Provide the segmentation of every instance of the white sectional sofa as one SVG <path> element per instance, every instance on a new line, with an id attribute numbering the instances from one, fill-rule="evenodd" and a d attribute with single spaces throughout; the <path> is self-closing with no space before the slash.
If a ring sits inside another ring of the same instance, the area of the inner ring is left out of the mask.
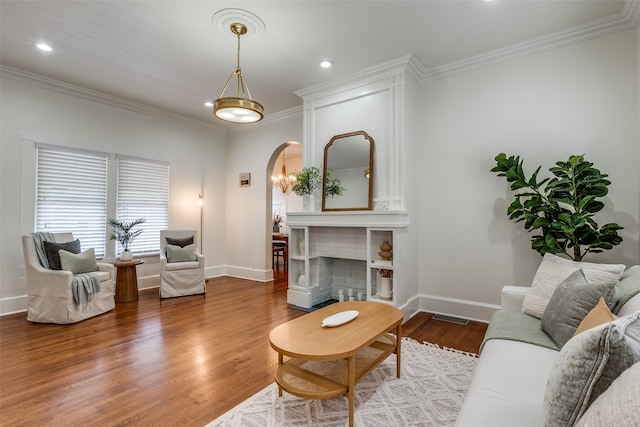
<path id="1" fill-rule="evenodd" d="M 549 410 L 544 398 L 552 381 L 565 381 L 557 378 L 565 367 L 561 367 L 561 350 L 551 337 L 540 328 L 541 320 L 522 313 L 523 303 L 531 287 L 505 286 L 502 291 L 502 310 L 495 313 L 489 326 L 470 388 L 456 423 L 460 427 L 539 426 L 568 425 L 603 426 L 619 425 L 623 426 L 640 425 L 640 361 L 636 363 L 607 389 L 598 399 L 588 409 L 575 413 L 575 419 L 568 423 L 559 423 L 549 419 Z M 640 273 L 640 266 L 634 266 L 625 271 L 616 287 L 616 298 L 621 302 L 614 308 L 619 319 L 640 316 Z M 622 410 L 609 402 L 614 398 L 605 394 L 622 393 Z M 602 420 L 602 416 L 613 417 L 612 413 L 624 420 Z M 536 344 L 519 341 L 522 336 L 527 342 L 532 334 Z M 635 332 L 635 342 L 640 339 L 637 327 L 640 321 L 636 321 Z M 573 346 L 569 340 L 562 349 Z M 570 339 L 576 340 L 585 333 Z M 600 329 L 608 324 L 601 324 Z"/>

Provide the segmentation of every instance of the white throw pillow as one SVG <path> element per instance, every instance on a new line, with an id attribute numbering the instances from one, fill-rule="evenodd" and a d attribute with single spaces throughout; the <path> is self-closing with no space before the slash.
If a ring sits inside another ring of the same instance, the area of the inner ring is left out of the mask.
<path id="1" fill-rule="evenodd" d="M 534 277 L 531 288 L 525 297 L 522 312 L 541 319 L 547 305 L 557 286 L 561 283 L 577 270 L 582 269 L 588 282 L 592 284 L 615 281 L 619 280 L 625 269 L 625 265 L 621 264 L 602 264 L 582 262 L 577 262 L 546 253 Z"/>

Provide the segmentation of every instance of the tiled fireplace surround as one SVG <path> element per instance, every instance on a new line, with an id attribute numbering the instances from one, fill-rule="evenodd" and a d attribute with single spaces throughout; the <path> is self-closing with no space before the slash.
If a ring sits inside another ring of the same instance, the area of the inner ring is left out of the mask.
<path id="1" fill-rule="evenodd" d="M 398 236 L 398 231 L 408 226 L 408 216 L 407 212 L 368 211 L 364 212 L 304 212 L 288 214 L 288 225 L 290 229 L 290 250 L 288 303 L 304 307 L 309 307 L 331 299 L 338 299 L 339 289 L 343 289 L 345 300 L 348 296 L 348 290 L 352 288 L 355 299 L 360 291 L 367 300 L 376 294 L 376 276 L 375 269 L 369 272 L 367 267 L 380 260 L 377 254 L 381 240 L 380 236 L 389 236 L 388 240 Z M 304 235 L 308 239 L 306 249 L 311 256 L 305 256 L 298 250 L 300 237 Z M 403 239 L 395 238 L 394 247 L 394 265 L 397 254 L 402 252 L 402 248 L 395 246 L 401 243 Z M 305 273 L 307 283 L 298 284 L 298 279 L 301 272 Z M 397 304 L 396 297 L 388 303 Z"/>
<path id="2" fill-rule="evenodd" d="M 345 299 L 350 288 L 356 298 L 359 291 L 366 295 L 366 228 L 358 227 L 341 228 L 337 227 L 312 227 L 310 231 L 310 243 L 314 246 L 311 250 L 319 256 L 319 278 L 318 282 L 319 288 L 312 301 L 312 306 L 330 299 L 338 299 L 339 289 L 343 289 Z"/>

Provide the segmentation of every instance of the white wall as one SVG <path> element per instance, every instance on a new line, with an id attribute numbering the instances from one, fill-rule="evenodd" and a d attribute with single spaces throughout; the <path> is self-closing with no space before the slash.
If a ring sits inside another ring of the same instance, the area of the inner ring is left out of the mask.
<path id="1" fill-rule="evenodd" d="M 204 245 L 207 268 L 215 270 L 224 263 L 224 228 L 216 225 L 226 223 L 225 209 L 210 209 L 213 200 L 225 200 L 225 159 L 226 155 L 225 134 L 204 128 L 200 128 L 174 120 L 156 117 L 67 94 L 2 76 L 1 157 L 0 285 L 0 314 L 26 308 L 26 291 L 20 235 L 33 231 L 33 209 L 22 210 L 21 205 L 34 205 L 32 201 L 22 199 L 33 192 L 22 188 L 23 160 L 28 168 L 30 159 L 23 159 L 23 152 L 29 153 L 22 138 L 24 132 L 44 134 L 66 145 L 111 153 L 119 153 L 145 158 L 170 161 L 170 227 L 198 229 L 199 225 L 199 213 L 195 198 L 200 192 L 204 195 Z M 157 257 L 146 259 L 144 265 L 139 268 L 139 279 L 158 274 Z"/>
<path id="2" fill-rule="evenodd" d="M 227 182 L 226 187 L 226 205 L 219 208 L 225 210 L 227 217 L 225 228 L 225 264 L 229 275 L 243 277 L 266 282 L 274 277 L 271 265 L 271 239 L 272 221 L 271 202 L 272 190 L 271 177 L 278 152 L 278 147 L 290 141 L 302 142 L 302 112 L 299 111 L 277 120 L 234 128 L 228 135 L 228 149 L 226 161 Z M 245 172 L 251 173 L 251 187 L 240 187 L 238 183 L 238 175 Z"/>
<path id="3" fill-rule="evenodd" d="M 567 159 L 572 154 L 583 154 L 612 180 L 605 209 L 596 217 L 599 223 L 617 222 L 626 228 L 621 233 L 625 240 L 620 246 L 603 254 L 589 255 L 584 261 L 624 263 L 628 265 L 640 263 L 639 226 L 640 149 L 638 142 L 638 124 L 636 31 L 627 31 L 425 83 L 421 86 L 422 114 L 419 145 L 421 167 L 420 182 L 420 287 L 423 294 L 436 296 L 427 308 L 473 317 L 474 309 L 463 304 L 468 299 L 472 306 L 500 303 L 500 289 L 505 283 L 529 284 L 541 259 L 530 247 L 530 236 L 523 227 L 508 220 L 505 210 L 512 199 L 505 180 L 490 172 L 494 156 L 500 152 L 522 156 L 529 175 L 540 164 L 546 172 L 556 161 Z"/>
<path id="4" fill-rule="evenodd" d="M 635 29 L 421 84 L 416 91 L 418 116 L 410 121 L 422 123 L 416 134 L 408 134 L 410 157 L 418 159 L 418 165 L 407 165 L 408 195 L 419 194 L 407 202 L 412 213 L 412 237 L 420 243 L 415 255 L 424 309 L 469 317 L 483 318 L 483 305 L 498 305 L 501 286 L 508 283 L 529 283 L 541 258 L 530 247 L 529 236 L 520 224 L 511 223 L 504 212 L 512 196 L 504 180 L 489 171 L 498 152 L 523 155 L 529 172 L 542 163 L 546 171 L 553 162 L 581 152 L 612 179 L 606 209 L 598 216 L 599 222 L 616 221 L 625 227 L 622 246 L 586 260 L 640 264 L 639 220 L 640 216 L 640 96 L 638 92 L 640 63 L 640 29 Z M 197 193 L 204 195 L 204 246 L 208 273 L 221 273 L 267 281 L 272 277 L 269 241 L 271 229 L 271 176 L 278 147 L 289 141 L 303 141 L 302 112 L 296 111 L 257 124 L 235 127 L 226 137 L 214 131 L 103 104 L 2 77 L 0 161 L 0 314 L 24 307 L 25 289 L 20 235 L 34 214 L 22 211 L 22 131 L 43 132 L 70 139 L 87 148 L 171 161 L 171 227 L 198 227 Z M 245 171 L 251 173 L 251 187 L 239 187 L 238 176 Z M 156 266 L 151 259 L 143 265 L 142 275 L 152 275 Z"/>

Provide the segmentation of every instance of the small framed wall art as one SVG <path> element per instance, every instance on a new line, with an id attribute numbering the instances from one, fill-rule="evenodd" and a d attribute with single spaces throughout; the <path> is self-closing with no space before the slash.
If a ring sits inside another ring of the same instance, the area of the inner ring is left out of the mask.
<path id="1" fill-rule="evenodd" d="M 240 187 L 249 187 L 251 184 L 251 174 L 249 173 L 240 173 L 239 176 Z"/>

